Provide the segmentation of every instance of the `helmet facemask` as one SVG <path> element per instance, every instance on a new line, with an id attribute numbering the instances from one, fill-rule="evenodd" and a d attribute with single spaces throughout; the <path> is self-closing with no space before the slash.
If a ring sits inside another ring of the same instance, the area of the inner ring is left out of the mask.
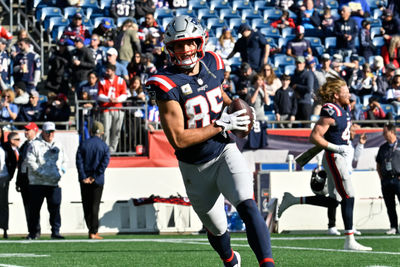
<path id="1" fill-rule="evenodd" d="M 167 45 L 167 51 L 168 51 L 171 58 L 171 62 L 175 65 L 176 65 L 184 69 L 192 69 L 200 59 L 204 57 L 203 47 L 204 47 L 203 41 L 202 38 L 188 38 L 189 39 L 184 39 L 175 41 L 168 44 Z M 175 52 L 173 48 L 173 44 L 180 41 L 188 40 L 192 40 L 193 39 L 195 42 L 197 47 L 195 49 L 187 51 L 179 52 Z"/>

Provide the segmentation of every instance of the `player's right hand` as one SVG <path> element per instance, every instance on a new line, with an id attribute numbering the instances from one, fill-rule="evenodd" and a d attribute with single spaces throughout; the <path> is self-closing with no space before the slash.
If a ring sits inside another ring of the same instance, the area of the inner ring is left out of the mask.
<path id="1" fill-rule="evenodd" d="M 233 113 L 229 114 L 228 115 L 227 109 L 228 111 L 228 107 L 225 107 L 220 118 L 215 123 L 219 126 L 223 127 L 224 131 L 239 130 L 243 131 L 247 131 L 248 127 L 250 123 L 250 118 L 248 115 L 242 116 L 241 115 L 246 113 L 246 109 L 239 110 Z"/>

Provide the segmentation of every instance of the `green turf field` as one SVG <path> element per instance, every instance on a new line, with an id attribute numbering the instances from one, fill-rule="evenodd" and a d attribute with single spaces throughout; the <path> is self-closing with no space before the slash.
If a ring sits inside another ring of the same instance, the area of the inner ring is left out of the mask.
<path id="1" fill-rule="evenodd" d="M 171 267 L 202 266 L 222 266 L 221 262 L 209 245 L 205 235 L 170 235 L 166 236 L 154 235 L 106 235 L 104 240 L 96 241 L 89 240 L 82 236 L 67 236 L 67 240 L 59 241 L 43 237 L 39 240 L 29 241 L 24 240 L 19 237 L 12 237 L 8 240 L 0 240 L 0 266 L 14 267 L 19 266 L 138 266 L 142 267 L 153 266 Z M 273 255 L 277 266 L 305 266 L 309 267 L 322 266 L 400 266 L 400 236 L 364 235 L 357 238 L 363 245 L 370 246 L 375 250 L 371 252 L 351 252 L 342 250 L 345 237 L 331 237 L 323 235 L 315 235 L 273 234 L 272 239 Z M 243 267 L 258 265 L 252 252 L 247 243 L 245 234 L 232 234 L 232 247 L 241 254 Z"/>

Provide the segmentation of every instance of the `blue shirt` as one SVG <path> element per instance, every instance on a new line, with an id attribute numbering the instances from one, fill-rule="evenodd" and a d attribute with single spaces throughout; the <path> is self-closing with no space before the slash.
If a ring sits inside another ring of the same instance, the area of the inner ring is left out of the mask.
<path id="1" fill-rule="evenodd" d="M 18 113 L 17 121 L 27 122 L 31 122 L 42 121 L 43 119 L 44 112 L 45 108 L 45 103 L 38 103 L 36 107 L 34 107 L 29 103 L 24 105 L 20 108 L 20 109 Z"/>
<path id="2" fill-rule="evenodd" d="M 79 145 L 76 156 L 76 166 L 79 173 L 79 182 L 88 177 L 92 177 L 95 179 L 95 183 L 99 185 L 104 185 L 104 174 L 107 167 L 109 163 L 110 158 L 110 154 L 108 146 L 98 136 L 94 136 L 84 141 Z"/>
<path id="3" fill-rule="evenodd" d="M 13 121 L 10 116 L 10 114 L 7 108 L 5 107 L 4 106 L 1 110 L 1 120 L 4 121 L 12 122 Z M 18 106 L 12 103 L 10 103 L 9 106 L 12 113 L 17 113 L 18 115 Z"/>

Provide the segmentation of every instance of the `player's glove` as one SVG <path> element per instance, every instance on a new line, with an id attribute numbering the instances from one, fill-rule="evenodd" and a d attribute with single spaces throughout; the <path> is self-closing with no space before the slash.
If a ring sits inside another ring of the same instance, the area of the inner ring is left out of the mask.
<path id="1" fill-rule="evenodd" d="M 219 119 L 215 122 L 217 125 L 222 127 L 224 132 L 233 130 L 237 130 L 246 131 L 248 128 L 248 124 L 250 124 L 250 119 L 248 115 L 244 116 L 239 116 L 247 112 L 246 111 L 245 109 L 239 110 L 229 115 L 227 111 L 228 107 L 225 107 L 221 115 L 220 119 Z"/>
<path id="2" fill-rule="evenodd" d="M 250 107 L 252 111 L 253 119 L 253 126 L 256 120 L 256 113 L 254 108 L 252 107 Z"/>
<path id="3" fill-rule="evenodd" d="M 340 153 L 338 154 L 344 155 L 348 153 L 350 149 L 349 146 L 345 145 L 336 145 L 332 143 L 328 142 L 327 150 L 331 151 L 335 153 Z"/>

